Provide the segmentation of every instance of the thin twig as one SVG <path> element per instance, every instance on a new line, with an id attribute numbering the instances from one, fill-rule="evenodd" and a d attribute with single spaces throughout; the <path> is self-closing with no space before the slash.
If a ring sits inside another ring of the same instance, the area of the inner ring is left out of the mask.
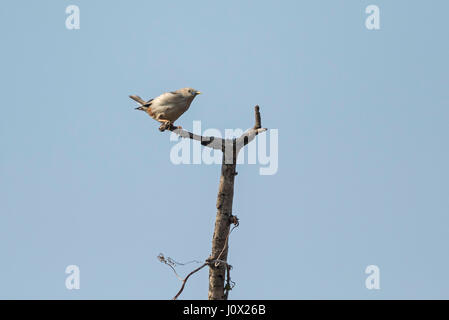
<path id="1" fill-rule="evenodd" d="M 186 283 L 189 277 L 200 270 L 207 265 L 208 265 L 208 263 L 204 263 L 203 265 L 194 270 L 188 274 L 186 278 L 182 280 L 182 285 L 178 293 L 174 296 L 173 300 L 176 300 L 182 292 L 184 289 Z"/>
<path id="2" fill-rule="evenodd" d="M 179 265 L 183 266 L 193 263 L 197 263 L 197 264 L 201 263 L 201 262 L 197 260 L 193 260 L 183 263 L 173 260 L 175 259 L 167 258 L 169 259 L 174 263 L 176 264 L 174 265 Z"/>
<path id="3" fill-rule="evenodd" d="M 183 281 L 183 279 L 179 276 L 174 267 L 176 264 L 170 257 L 166 258 L 165 257 L 161 252 L 157 257 L 159 261 L 167 265 L 172 269 L 176 276 L 180 281 Z"/>

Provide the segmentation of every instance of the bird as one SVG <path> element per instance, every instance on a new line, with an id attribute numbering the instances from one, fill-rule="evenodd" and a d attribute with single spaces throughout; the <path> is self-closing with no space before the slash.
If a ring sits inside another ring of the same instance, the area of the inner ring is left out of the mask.
<path id="1" fill-rule="evenodd" d="M 188 110 L 194 98 L 201 93 L 201 92 L 189 87 L 188 87 L 164 93 L 157 97 L 156 98 L 145 101 L 137 95 L 130 95 L 129 97 L 139 103 L 139 106 L 134 109 L 146 112 L 152 118 L 161 123 L 159 130 L 162 131 L 173 128 L 174 122 L 184 113 Z M 183 129 L 179 126 L 174 129 Z"/>

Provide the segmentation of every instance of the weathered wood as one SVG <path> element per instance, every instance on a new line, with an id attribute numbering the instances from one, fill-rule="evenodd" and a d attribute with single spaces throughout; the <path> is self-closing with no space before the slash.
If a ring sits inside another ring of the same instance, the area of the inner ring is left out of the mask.
<path id="1" fill-rule="evenodd" d="M 261 119 L 259 110 L 259 106 L 255 106 L 255 123 L 254 127 L 249 129 L 237 139 L 223 139 L 215 137 L 205 137 L 194 134 L 181 128 L 170 125 L 166 128 L 184 138 L 200 141 L 203 146 L 223 151 L 222 164 L 220 180 L 217 199 L 217 210 L 214 233 L 212 240 L 212 251 L 210 257 L 205 261 L 209 266 L 209 285 L 208 300 L 227 300 L 229 290 L 225 289 L 226 272 L 230 270 L 230 266 L 227 262 L 230 228 L 231 223 L 238 223 L 238 220 L 232 214 L 232 210 L 234 191 L 234 182 L 236 174 L 236 161 L 239 151 L 259 134 L 267 130 L 261 127 Z M 181 290 L 174 298 L 178 297 L 184 287 L 187 277 L 183 283 Z M 199 267 L 195 272 L 200 269 Z"/>
<path id="2" fill-rule="evenodd" d="M 259 106 L 255 106 L 255 123 L 254 127 L 250 129 L 237 139 L 225 140 L 223 151 L 223 157 L 219 189 L 217 199 L 217 212 L 214 232 L 212 242 L 212 253 L 208 260 L 213 261 L 220 260 L 215 263 L 210 263 L 209 276 L 209 287 L 208 300 L 225 300 L 229 297 L 225 288 L 225 279 L 228 266 L 227 260 L 229 241 L 230 226 L 232 222 L 232 209 L 234 190 L 234 182 L 236 174 L 236 161 L 239 151 L 247 144 L 254 139 L 256 135 L 267 130 L 261 128 L 261 119 L 259 110 Z"/>
<path id="3" fill-rule="evenodd" d="M 228 243 L 227 239 L 230 231 L 232 212 L 232 207 L 234 191 L 234 180 L 236 173 L 236 166 L 235 162 L 231 164 L 224 164 L 224 155 L 217 199 L 217 211 L 214 232 L 212 242 L 212 252 L 209 260 L 213 261 L 220 260 L 219 262 L 211 262 L 209 272 L 209 289 L 208 300 L 225 300 L 225 277 L 227 265 L 226 264 L 228 252 Z"/>

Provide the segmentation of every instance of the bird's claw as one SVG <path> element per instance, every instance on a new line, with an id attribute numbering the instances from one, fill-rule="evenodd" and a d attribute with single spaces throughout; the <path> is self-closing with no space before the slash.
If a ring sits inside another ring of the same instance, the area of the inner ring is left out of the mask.
<path id="1" fill-rule="evenodd" d="M 162 132 L 168 129 L 169 129 L 169 130 L 173 128 L 173 124 L 170 122 L 165 122 L 164 124 L 163 122 L 159 128 L 160 131 Z"/>

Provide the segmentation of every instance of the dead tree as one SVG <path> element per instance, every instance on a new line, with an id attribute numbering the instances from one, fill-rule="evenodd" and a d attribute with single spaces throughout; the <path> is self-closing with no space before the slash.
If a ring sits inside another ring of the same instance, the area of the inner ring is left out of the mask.
<path id="1" fill-rule="evenodd" d="M 227 263 L 229 235 L 232 229 L 230 228 L 231 224 L 238 225 L 238 218 L 232 214 L 232 209 L 234 190 L 234 179 L 237 174 L 236 169 L 236 161 L 240 150 L 255 138 L 256 135 L 267 130 L 261 127 L 261 119 L 259 110 L 259 106 L 255 106 L 255 123 L 254 127 L 249 129 L 238 138 L 228 139 L 224 139 L 216 137 L 207 137 L 196 135 L 188 131 L 172 126 L 167 129 L 182 137 L 198 141 L 204 146 L 218 150 L 221 150 L 223 154 L 220 180 L 216 206 L 217 210 L 214 233 L 212 240 L 212 251 L 210 256 L 202 266 L 189 273 L 185 279 L 181 279 L 183 282 L 182 287 L 174 299 L 178 297 L 182 291 L 188 278 L 194 273 L 200 270 L 207 265 L 209 266 L 209 285 L 208 300 L 226 300 L 230 289 L 230 274 L 231 266 Z M 172 267 L 165 259 L 162 254 L 159 259 Z"/>

